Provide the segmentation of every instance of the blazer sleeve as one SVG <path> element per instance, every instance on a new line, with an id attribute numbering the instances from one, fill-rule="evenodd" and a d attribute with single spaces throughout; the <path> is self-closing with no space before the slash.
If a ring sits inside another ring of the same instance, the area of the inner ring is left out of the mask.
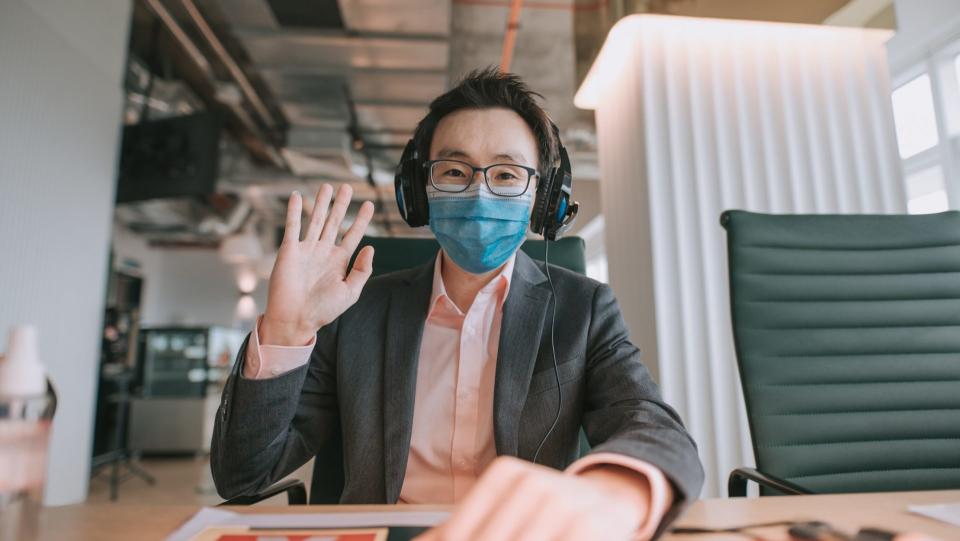
<path id="1" fill-rule="evenodd" d="M 215 485 L 220 496 L 228 498 L 260 492 L 309 461 L 339 427 L 339 414 L 336 390 L 337 321 L 319 330 L 309 363 L 272 378 L 251 380 L 242 375 L 247 346 L 251 347 L 249 334 L 238 354 L 236 363 L 226 383 L 216 417 L 211 444 L 211 468 Z"/>
<path id="2" fill-rule="evenodd" d="M 582 423 L 593 453 L 609 452 L 629 456 L 651 464 L 663 472 L 674 487 L 675 501 L 662 522 L 661 529 L 676 517 L 686 504 L 698 498 L 704 479 L 704 473 L 695 442 L 687 432 L 677 412 L 664 401 L 657 385 L 640 359 L 640 351 L 629 340 L 626 326 L 612 291 L 608 285 L 600 284 L 595 290 L 592 305 L 592 314 L 588 332 L 585 405 Z"/>

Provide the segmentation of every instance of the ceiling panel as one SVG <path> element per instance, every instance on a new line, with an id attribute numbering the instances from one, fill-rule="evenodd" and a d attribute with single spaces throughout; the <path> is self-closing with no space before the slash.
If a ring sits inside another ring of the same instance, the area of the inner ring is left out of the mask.
<path id="1" fill-rule="evenodd" d="M 366 99 L 389 98 L 408 101 L 419 100 L 428 102 L 443 93 L 447 86 L 447 74 L 417 74 L 409 75 L 393 74 L 389 75 L 374 72 L 372 73 L 354 73 L 350 78 L 353 97 L 358 100 Z"/>
<path id="2" fill-rule="evenodd" d="M 346 129 L 349 124 L 349 114 L 345 102 L 338 103 L 322 103 L 318 102 L 312 103 L 283 102 L 281 107 L 284 114 L 292 125 L 296 126 L 341 128 Z"/>
<path id="3" fill-rule="evenodd" d="M 393 107 L 358 105 L 357 110 L 358 121 L 363 129 L 375 130 L 380 129 L 412 129 L 426 113 L 427 109 L 423 107 Z"/>
<path id="4" fill-rule="evenodd" d="M 448 35 L 450 30 L 450 2 L 443 0 L 341 0 L 341 11 L 345 20 L 347 27 L 355 30 L 406 33 Z"/>
<path id="5" fill-rule="evenodd" d="M 250 55 L 254 62 L 266 68 L 287 67 L 328 67 L 339 68 L 352 67 L 406 69 L 447 69 L 449 47 L 446 42 L 433 40 L 417 40 L 349 37 L 302 33 L 291 35 L 281 32 L 274 35 L 241 35 Z"/>

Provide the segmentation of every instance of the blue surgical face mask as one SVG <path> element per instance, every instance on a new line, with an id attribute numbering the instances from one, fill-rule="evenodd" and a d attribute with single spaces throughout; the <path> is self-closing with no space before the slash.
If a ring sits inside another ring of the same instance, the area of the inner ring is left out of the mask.
<path id="1" fill-rule="evenodd" d="M 458 266 L 471 273 L 481 274 L 497 268 L 507 261 L 524 240 L 529 221 L 532 190 L 527 190 L 523 195 L 512 197 L 503 197 L 492 194 L 482 181 L 472 184 L 466 192 L 456 193 L 441 192 L 428 183 L 426 188 L 429 208 L 429 225 L 440 245 Z"/>

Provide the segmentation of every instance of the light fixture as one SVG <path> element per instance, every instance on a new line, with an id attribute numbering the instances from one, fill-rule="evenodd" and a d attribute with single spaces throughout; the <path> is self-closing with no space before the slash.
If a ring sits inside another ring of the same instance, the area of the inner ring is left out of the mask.
<path id="1" fill-rule="evenodd" d="M 768 37 L 771 43 L 776 40 L 779 48 L 791 43 L 799 54 L 818 54 L 809 45 L 817 42 L 817 38 L 834 40 L 852 48 L 860 47 L 865 39 L 886 41 L 893 33 L 886 30 L 747 20 L 727 20 L 652 14 L 633 14 L 622 18 L 611 28 L 594 62 L 574 97 L 574 104 L 577 108 L 592 110 L 609 99 L 609 95 L 625 84 L 624 78 L 629 71 L 626 66 L 648 62 L 648 68 L 664 70 L 664 66 L 650 63 L 650 59 L 643 56 L 643 48 L 651 42 L 661 45 L 671 38 L 681 43 L 709 40 L 721 41 L 728 51 L 747 50 L 758 38 Z"/>
<path id="2" fill-rule="evenodd" d="M 249 321 L 256 318 L 257 312 L 256 302 L 252 296 L 248 294 L 243 294 L 238 300 L 236 308 L 236 319 L 242 321 Z"/>
<path id="3" fill-rule="evenodd" d="M 237 267 L 236 274 L 237 286 L 241 293 L 248 295 L 254 291 L 258 282 L 258 278 L 257 274 L 251 266 L 245 265 L 241 265 Z"/>

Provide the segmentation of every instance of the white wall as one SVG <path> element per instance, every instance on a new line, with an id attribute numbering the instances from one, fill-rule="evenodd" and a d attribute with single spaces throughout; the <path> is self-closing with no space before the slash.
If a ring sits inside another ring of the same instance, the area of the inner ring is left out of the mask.
<path id="1" fill-rule="evenodd" d="M 952 19 L 956 19 L 960 14 L 960 7 L 956 0 L 894 0 L 895 9 L 897 18 L 897 30 L 899 39 L 922 35 Z"/>
<path id="2" fill-rule="evenodd" d="M 143 326 L 178 324 L 191 325 L 216 325 L 233 326 L 234 313 L 239 295 L 233 269 L 221 261 L 214 250 L 178 249 L 163 251 L 155 272 L 147 271 L 144 287 L 142 321 Z M 261 280 L 253 294 L 259 312 L 264 309 L 266 298 L 266 283 Z"/>
<path id="3" fill-rule="evenodd" d="M 46 500 L 49 505 L 82 502 L 87 491 L 99 349 L 122 102 L 122 76 L 131 7 L 128 0 L 71 1 L 67 0 L 3 0 L 0 4 L 0 240 L 0 328 L 4 333 L 13 323 L 36 323 L 40 332 L 40 352 L 60 395 L 51 441 Z"/>
<path id="4" fill-rule="evenodd" d="M 233 326 L 238 296 L 238 291 L 234 268 L 220 260 L 216 250 L 195 248 L 161 249 L 151 248 L 139 237 L 117 226 L 113 235 L 114 259 L 118 266 L 125 260 L 137 261 L 144 281 L 141 302 L 141 326 L 191 325 L 210 325 Z M 267 287 L 266 281 L 260 280 L 253 294 L 259 313 L 265 308 Z"/>
<path id="5" fill-rule="evenodd" d="M 892 71 L 895 75 L 910 65 L 923 60 L 930 50 L 940 47 L 944 39 L 954 39 L 960 26 L 960 3 L 956 0 L 894 0 L 897 23 L 897 33 L 886 43 Z"/>

